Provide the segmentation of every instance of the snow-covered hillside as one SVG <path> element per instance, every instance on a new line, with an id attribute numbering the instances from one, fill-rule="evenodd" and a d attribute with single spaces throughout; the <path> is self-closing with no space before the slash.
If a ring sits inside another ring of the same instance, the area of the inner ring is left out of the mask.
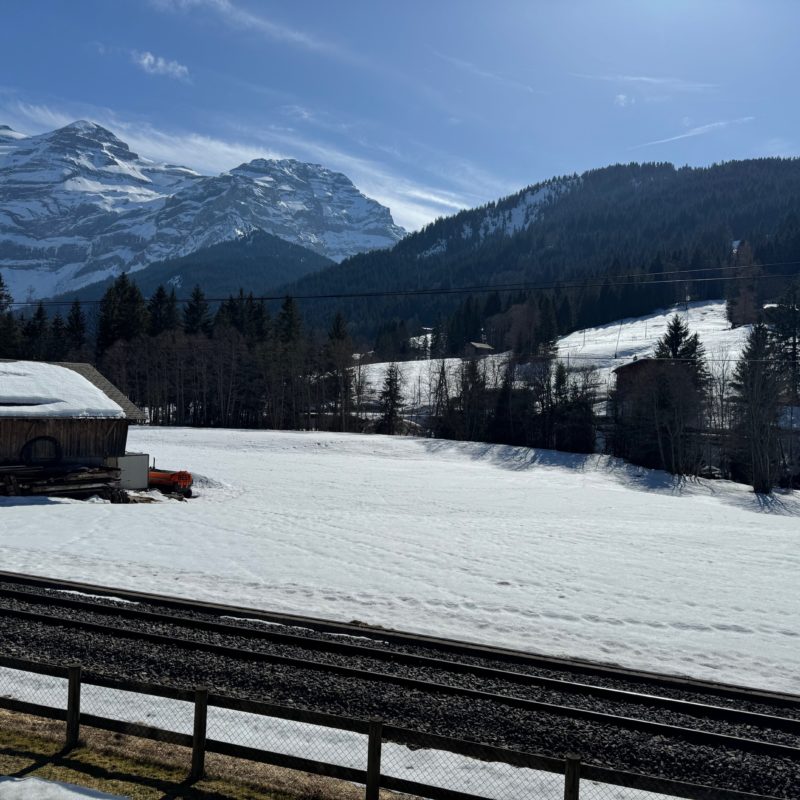
<path id="1" fill-rule="evenodd" d="M 734 329 L 726 317 L 724 300 L 714 300 L 687 303 L 656 311 L 643 317 L 625 319 L 599 327 L 578 331 L 560 339 L 558 343 L 558 357 L 571 366 L 595 366 L 602 388 L 611 384 L 613 369 L 634 359 L 653 355 L 656 344 L 666 331 L 669 320 L 677 313 L 685 322 L 692 333 L 698 333 L 711 369 L 723 361 L 735 361 L 740 355 L 749 331 L 749 325 Z"/>
<path id="2" fill-rule="evenodd" d="M 260 229 L 338 261 L 364 250 L 392 246 L 405 232 L 394 224 L 388 209 L 360 193 L 347 177 L 320 166 L 289 160 L 258 159 L 218 176 L 207 177 L 183 167 L 155 163 L 134 153 L 116 135 L 94 123 L 79 121 L 54 131 L 30 138 L 0 126 L 0 270 L 17 300 L 71 290 L 117 273 L 122 268 L 136 270 L 156 261 L 177 257 Z"/>
<path id="3" fill-rule="evenodd" d="M 469 221 L 464 223 L 460 232 L 460 238 L 476 245 L 486 238 L 498 234 L 510 236 L 529 227 L 540 215 L 544 208 L 553 203 L 580 183 L 579 178 L 562 178 L 549 181 L 529 187 L 511 196 L 470 213 Z M 438 240 L 416 256 L 422 259 L 445 252 L 451 244 L 443 238 Z"/>
<path id="4" fill-rule="evenodd" d="M 1 499 L 0 563 L 6 569 L 347 620 L 355 619 L 412 630 L 796 692 L 800 690 L 800 649 L 797 644 L 800 495 L 792 494 L 759 499 L 748 487 L 720 481 L 687 480 L 630 466 L 605 456 L 582 456 L 520 448 L 395 437 L 253 431 L 140 428 L 131 430 L 130 448 L 151 453 L 162 467 L 187 468 L 201 476 L 196 500 L 130 506 L 15 499 Z"/>
<path id="5" fill-rule="evenodd" d="M 634 359 L 652 355 L 657 342 L 665 333 L 669 321 L 676 313 L 685 320 L 692 333 L 697 332 L 706 349 L 706 354 L 712 373 L 723 360 L 735 361 L 741 352 L 750 326 L 733 329 L 726 318 L 724 301 L 712 300 L 678 305 L 636 318 L 629 318 L 602 326 L 578 331 L 558 340 L 558 357 L 569 367 L 595 367 L 599 394 L 602 398 L 613 385 L 613 370 Z M 452 394 L 458 391 L 458 371 L 462 362 L 458 357 L 441 360 L 419 360 L 399 363 L 406 413 L 412 417 L 430 408 L 434 390 L 443 364 Z M 366 396 L 378 397 L 389 363 L 364 364 L 360 369 L 366 383 Z M 499 386 L 509 353 L 497 353 L 481 361 L 489 386 Z"/>

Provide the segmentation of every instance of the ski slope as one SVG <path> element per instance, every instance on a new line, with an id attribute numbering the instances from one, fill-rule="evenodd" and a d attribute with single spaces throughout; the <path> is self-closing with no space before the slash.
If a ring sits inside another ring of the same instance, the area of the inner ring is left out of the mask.
<path id="1" fill-rule="evenodd" d="M 732 329 L 726 317 L 724 300 L 712 300 L 678 305 L 640 317 L 623 319 L 603 326 L 578 331 L 559 339 L 557 345 L 557 357 L 570 367 L 595 367 L 599 395 L 603 397 L 613 385 L 613 369 L 633 360 L 652 355 L 658 341 L 666 331 L 669 320 L 676 314 L 686 321 L 692 333 L 697 332 L 706 350 L 706 354 L 712 373 L 723 361 L 734 362 L 742 351 L 750 326 Z M 431 407 L 435 388 L 442 364 L 448 377 L 451 394 L 458 391 L 458 371 L 462 361 L 458 358 L 404 361 L 398 364 L 402 378 L 403 400 L 407 416 L 413 418 Z M 367 396 L 374 399 L 379 394 L 389 363 L 382 362 L 360 366 L 367 388 Z M 489 386 L 499 386 L 510 353 L 498 353 L 481 360 Z"/>
<path id="2" fill-rule="evenodd" d="M 715 300 L 682 304 L 641 317 L 625 319 L 597 327 L 578 331 L 559 339 L 557 352 L 560 359 L 570 366 L 594 366 L 601 387 L 611 386 L 613 369 L 633 360 L 653 355 L 657 342 L 666 332 L 670 319 L 677 313 L 687 324 L 691 333 L 697 333 L 706 351 L 706 356 L 711 370 L 724 361 L 735 362 L 743 349 L 750 326 L 733 329 L 726 316 L 724 301 Z"/>
<path id="3" fill-rule="evenodd" d="M 398 437 L 288 432 L 131 428 L 130 449 L 149 452 L 160 464 L 200 474 L 197 499 L 143 506 L 0 498 L 0 563 L 3 569 L 345 620 L 355 619 L 409 630 L 800 693 L 800 593 L 796 590 L 800 562 L 800 498 L 795 492 L 761 500 L 743 485 L 680 478 L 631 466 L 606 456 L 583 456 L 521 448 Z"/>

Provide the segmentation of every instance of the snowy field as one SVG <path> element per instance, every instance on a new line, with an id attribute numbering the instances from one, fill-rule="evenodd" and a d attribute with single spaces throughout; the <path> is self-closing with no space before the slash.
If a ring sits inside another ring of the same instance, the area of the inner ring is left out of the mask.
<path id="1" fill-rule="evenodd" d="M 69 784 L 43 780 L 36 778 L 0 778 L 0 800 L 78 800 L 91 798 L 93 800 L 126 800 L 120 796 L 104 793 Z"/>
<path id="2" fill-rule="evenodd" d="M 799 592 L 800 497 L 795 493 L 760 501 L 745 485 L 678 478 L 630 466 L 605 456 L 581 456 L 508 447 L 393 437 L 257 431 L 158 429 L 132 428 L 129 448 L 152 453 L 159 464 L 205 475 L 193 501 L 131 506 L 5 498 L 0 500 L 0 563 L 4 569 L 344 620 L 356 619 L 404 629 L 800 693 Z"/>
<path id="3" fill-rule="evenodd" d="M 598 391 L 602 397 L 613 384 L 613 370 L 634 359 L 653 355 L 656 344 L 666 331 L 669 320 L 677 313 L 688 325 L 692 333 L 697 332 L 705 347 L 710 370 L 725 360 L 736 361 L 743 347 L 750 326 L 732 329 L 725 315 L 725 302 L 718 300 L 682 304 L 641 317 L 629 318 L 602 326 L 575 332 L 558 340 L 558 358 L 570 367 L 596 367 Z M 416 411 L 431 407 L 442 360 L 418 360 L 398 363 L 402 378 L 403 398 L 407 413 L 413 420 Z M 368 396 L 376 397 L 382 386 L 388 363 L 381 362 L 361 366 Z M 499 386 L 509 353 L 498 353 L 481 360 L 489 385 Z M 449 358 L 442 361 L 450 382 L 451 394 L 459 390 L 457 377 L 461 359 Z"/>

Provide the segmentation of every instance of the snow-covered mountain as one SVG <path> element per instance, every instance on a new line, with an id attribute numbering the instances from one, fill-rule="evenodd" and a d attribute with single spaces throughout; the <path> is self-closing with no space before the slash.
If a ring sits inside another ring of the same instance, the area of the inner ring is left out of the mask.
<path id="1" fill-rule="evenodd" d="M 106 128 L 81 120 L 49 133 L 28 137 L 0 125 L 0 271 L 17 300 L 72 290 L 125 270 L 138 270 L 153 262 L 178 257 L 260 229 L 337 261 L 359 252 L 394 245 L 406 232 L 394 224 L 389 209 L 360 193 L 346 176 L 319 166 L 291 160 L 258 159 L 217 176 L 203 176 L 188 168 L 158 163 L 139 156 Z"/>
<path id="2" fill-rule="evenodd" d="M 498 233 L 507 236 L 511 236 L 527 228 L 536 221 L 544 208 L 556 202 L 559 198 L 579 185 L 581 179 L 574 177 L 553 179 L 549 181 L 531 186 L 499 201 L 465 213 L 463 223 L 454 236 L 461 239 L 469 248 L 478 245 L 485 239 Z M 439 238 L 431 245 L 417 254 L 417 259 L 422 259 L 454 249 L 453 235 L 451 231 L 451 239 Z M 459 243 L 454 246 L 462 249 L 465 244 Z"/>

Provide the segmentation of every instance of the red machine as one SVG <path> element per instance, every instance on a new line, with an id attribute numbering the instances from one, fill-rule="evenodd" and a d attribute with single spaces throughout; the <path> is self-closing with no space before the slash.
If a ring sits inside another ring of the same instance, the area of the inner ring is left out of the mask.
<path id="1" fill-rule="evenodd" d="M 173 471 L 161 469 L 157 469 L 153 467 L 149 471 L 148 483 L 150 488 L 155 488 L 166 494 L 178 494 L 188 498 L 192 496 L 192 492 L 193 478 L 192 474 L 186 471 Z"/>

